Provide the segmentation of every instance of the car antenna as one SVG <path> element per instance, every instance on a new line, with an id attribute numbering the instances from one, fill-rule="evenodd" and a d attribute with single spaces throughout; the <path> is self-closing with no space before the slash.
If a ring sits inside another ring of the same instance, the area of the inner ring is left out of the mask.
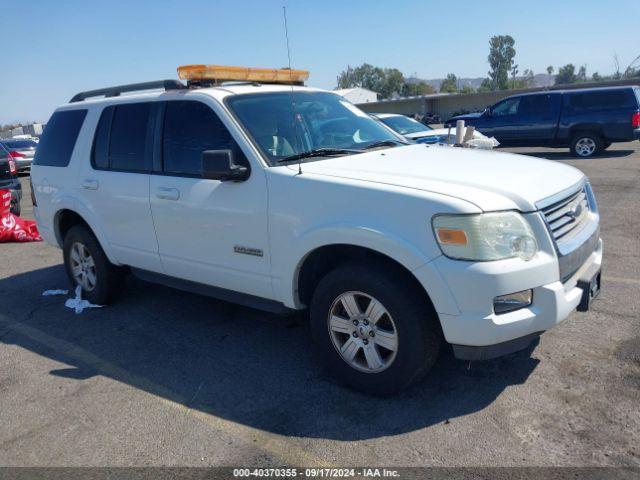
<path id="1" fill-rule="evenodd" d="M 293 82 L 291 66 L 291 58 L 289 42 L 288 30 L 286 10 L 286 6 L 283 6 L 283 13 L 285 34 L 287 51 L 288 61 L 288 68 L 290 77 L 291 91 L 291 100 L 292 122 L 292 126 L 294 130 L 294 134 L 295 136 L 297 131 L 296 127 L 296 123 L 295 104 L 293 92 Z M 298 160 L 298 175 L 302 175 L 301 163 L 302 159 L 300 157 Z"/>

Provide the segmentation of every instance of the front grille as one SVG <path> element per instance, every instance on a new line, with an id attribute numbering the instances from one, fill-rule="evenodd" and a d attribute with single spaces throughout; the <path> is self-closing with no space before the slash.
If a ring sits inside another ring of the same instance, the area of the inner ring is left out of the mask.
<path id="1" fill-rule="evenodd" d="M 589 217 L 590 209 L 588 197 L 584 187 L 563 199 L 556 202 L 541 209 L 553 238 L 559 244 L 567 242 L 580 232 L 588 221 Z"/>

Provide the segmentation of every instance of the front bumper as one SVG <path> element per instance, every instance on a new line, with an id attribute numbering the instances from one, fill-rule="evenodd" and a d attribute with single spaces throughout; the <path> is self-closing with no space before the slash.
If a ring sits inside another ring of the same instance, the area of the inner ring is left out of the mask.
<path id="1" fill-rule="evenodd" d="M 580 304 L 584 291 L 578 284 L 587 275 L 602 267 L 602 241 L 598 239 L 596 249 L 567 281 L 539 282 L 548 276 L 548 261 L 555 263 L 553 259 L 541 260 L 538 264 L 518 270 L 512 266 L 517 262 L 490 262 L 465 266 L 458 262 L 441 257 L 436 262 L 436 266 L 449 287 L 458 305 L 459 315 L 439 313 L 444 336 L 448 342 L 454 345 L 454 353 L 461 359 L 484 359 L 502 355 L 527 347 L 539 333 L 550 329 L 568 317 Z M 511 312 L 498 315 L 489 307 L 494 297 L 526 289 L 533 289 L 533 298 L 530 306 Z"/>

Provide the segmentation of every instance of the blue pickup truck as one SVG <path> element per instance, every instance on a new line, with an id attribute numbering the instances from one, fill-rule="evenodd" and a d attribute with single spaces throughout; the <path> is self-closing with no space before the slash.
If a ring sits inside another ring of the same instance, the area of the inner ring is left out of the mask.
<path id="1" fill-rule="evenodd" d="M 590 157 L 609 147 L 614 142 L 625 142 L 640 139 L 640 86 L 623 86 L 583 89 L 546 91 L 510 96 L 487 108 L 484 112 L 453 117 L 445 122 L 445 126 L 455 126 L 456 120 L 464 119 L 467 125 L 472 125 L 484 135 L 495 137 L 503 146 L 526 146 L 569 147 L 573 154 L 580 157 Z"/>

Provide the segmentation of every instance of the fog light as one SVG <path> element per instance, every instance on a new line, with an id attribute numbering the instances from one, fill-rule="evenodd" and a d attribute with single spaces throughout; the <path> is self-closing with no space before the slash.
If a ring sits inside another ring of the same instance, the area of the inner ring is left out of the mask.
<path id="1" fill-rule="evenodd" d="M 495 297 L 493 303 L 494 310 L 496 314 L 501 314 L 517 310 L 531 305 L 532 301 L 532 289 L 516 292 L 511 294 Z"/>

